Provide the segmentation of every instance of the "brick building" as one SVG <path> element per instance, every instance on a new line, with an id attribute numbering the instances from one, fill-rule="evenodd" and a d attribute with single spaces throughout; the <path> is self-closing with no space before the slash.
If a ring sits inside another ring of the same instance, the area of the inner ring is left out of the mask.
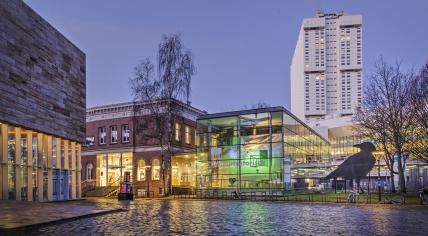
<path id="1" fill-rule="evenodd" d="M 145 108 L 146 104 L 129 102 L 95 107 L 87 109 L 86 124 L 86 143 L 82 153 L 82 179 L 86 183 L 92 183 L 99 187 L 119 186 L 125 172 L 130 172 L 133 185 L 133 189 L 135 196 L 144 196 L 148 194 L 161 195 L 164 191 L 164 179 L 162 173 L 162 161 L 159 141 L 156 137 L 155 124 L 149 109 Z M 191 106 L 178 101 L 173 101 L 174 105 L 180 107 L 180 112 L 174 115 L 173 136 L 173 157 L 171 158 L 165 149 L 168 142 L 166 131 L 164 142 L 164 152 L 165 167 L 171 162 L 172 169 L 168 171 L 166 181 L 172 175 L 172 186 L 181 186 L 192 187 L 195 181 L 194 162 L 196 118 L 205 112 Z"/>

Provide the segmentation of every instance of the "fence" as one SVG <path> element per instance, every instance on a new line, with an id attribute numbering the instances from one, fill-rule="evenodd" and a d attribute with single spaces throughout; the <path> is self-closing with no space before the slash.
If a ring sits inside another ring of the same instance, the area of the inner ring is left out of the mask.
<path id="1" fill-rule="evenodd" d="M 381 203 L 404 204 L 420 204 L 418 193 L 410 193 L 403 195 L 399 195 L 395 193 L 381 192 L 380 202 L 378 192 L 367 192 L 358 194 L 354 194 L 350 191 L 346 192 L 334 192 L 334 190 L 324 191 L 308 191 L 290 190 L 269 194 L 269 192 L 257 191 L 240 192 L 221 190 L 206 190 L 196 189 L 187 192 L 177 193 L 179 192 L 173 193 L 173 198 L 190 199 L 203 199 L 226 200 L 239 200 L 262 201 L 282 201 L 305 202 L 320 202 L 343 203 L 352 203 L 373 204 Z"/>

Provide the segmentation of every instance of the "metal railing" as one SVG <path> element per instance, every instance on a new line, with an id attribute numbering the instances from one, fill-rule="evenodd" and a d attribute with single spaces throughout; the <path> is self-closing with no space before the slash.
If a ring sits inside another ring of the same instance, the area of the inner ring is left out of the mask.
<path id="1" fill-rule="evenodd" d="M 350 191 L 346 192 L 342 191 L 334 192 L 334 190 L 320 191 L 285 190 L 281 191 L 277 191 L 270 193 L 267 191 L 255 191 L 239 192 L 216 189 L 214 190 L 196 189 L 185 193 L 173 193 L 173 198 L 192 199 L 204 199 L 227 200 L 240 200 L 263 201 L 282 201 L 305 202 L 319 202 L 342 203 L 380 204 L 419 204 L 419 199 L 417 193 L 409 193 L 405 195 L 399 195 L 394 193 L 382 192 L 381 195 L 381 201 L 379 201 L 377 192 L 368 192 L 350 195 L 354 193 Z"/>

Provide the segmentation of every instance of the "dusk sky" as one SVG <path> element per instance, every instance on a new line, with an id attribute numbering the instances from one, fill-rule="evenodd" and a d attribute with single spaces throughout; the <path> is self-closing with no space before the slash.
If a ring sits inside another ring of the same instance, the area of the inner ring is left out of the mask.
<path id="1" fill-rule="evenodd" d="M 129 88 L 128 81 L 133 75 L 133 69 L 141 59 L 147 58 L 156 59 L 156 51 L 162 35 L 168 33 L 180 33 L 186 47 L 193 51 L 197 72 L 193 79 L 192 103 L 195 107 L 212 112 L 240 109 L 262 101 L 273 106 L 283 106 L 289 109 L 290 99 L 290 65 L 302 20 L 315 15 L 318 8 L 329 13 L 342 11 L 363 16 L 363 43 L 364 77 L 369 75 L 375 60 L 382 56 L 390 62 L 402 60 L 406 68 L 418 67 L 428 59 L 428 0 L 403 1 L 375 1 L 371 0 L 347 1 L 343 0 L 329 1 L 241 1 L 219 0 L 213 1 L 191 0 L 151 1 L 59 0 L 28 0 L 24 1 L 86 53 L 87 65 L 87 107 L 131 101 L 132 97 Z"/>

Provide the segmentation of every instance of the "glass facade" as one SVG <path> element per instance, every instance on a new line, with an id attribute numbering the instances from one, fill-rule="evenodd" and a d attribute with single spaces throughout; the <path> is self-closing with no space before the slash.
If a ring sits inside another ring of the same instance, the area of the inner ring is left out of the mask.
<path id="1" fill-rule="evenodd" d="M 360 149 L 353 146 L 355 145 L 364 142 L 369 141 L 367 142 L 371 141 L 367 139 L 360 136 L 357 136 L 353 135 L 351 136 L 347 136 L 330 138 L 331 148 L 331 153 L 334 161 L 340 161 L 344 160 L 349 156 L 360 151 Z"/>
<path id="2" fill-rule="evenodd" d="M 125 152 L 121 153 L 114 153 L 98 154 L 97 157 L 96 186 L 119 186 L 123 176 L 125 172 L 131 172 L 131 178 L 132 180 L 133 166 L 132 162 L 133 158 L 133 154 L 130 152 Z"/>
<path id="3" fill-rule="evenodd" d="M 234 191 L 257 191 L 272 192 L 295 188 L 296 178 L 308 178 L 307 174 L 323 172 L 323 163 L 330 162 L 329 143 L 280 106 L 276 108 L 266 108 L 208 115 L 200 117 L 197 122 L 197 147 L 196 170 L 196 188 L 201 189 L 220 189 Z M 316 162 L 320 164 L 312 168 L 308 173 L 300 171 L 296 166 Z"/>
<path id="4" fill-rule="evenodd" d="M 196 183 L 195 176 L 196 178 L 195 165 L 195 158 L 196 158 L 195 154 L 185 154 L 181 155 L 176 155 L 172 157 L 172 185 L 175 187 L 195 187 L 195 181 Z"/>
<path id="5" fill-rule="evenodd" d="M 8 124 L 0 123 L 0 185 L 0 199 L 9 200 L 41 201 L 64 200 L 80 198 L 80 194 L 78 190 L 80 186 L 79 182 L 71 180 L 77 178 L 80 174 L 80 153 L 81 147 L 79 143 L 47 134 L 25 129 Z"/>

